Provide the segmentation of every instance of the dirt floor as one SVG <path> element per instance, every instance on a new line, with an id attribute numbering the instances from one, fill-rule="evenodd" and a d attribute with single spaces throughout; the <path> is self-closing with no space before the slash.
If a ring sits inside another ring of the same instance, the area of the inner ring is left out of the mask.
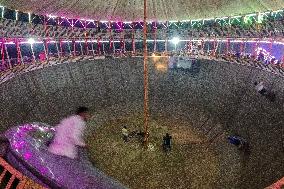
<path id="1" fill-rule="evenodd" d="M 164 118 L 155 118 L 150 120 L 149 127 L 150 131 L 149 146 L 148 151 L 143 148 L 138 138 L 134 137 L 129 142 L 125 143 L 122 138 L 121 130 L 124 125 L 127 125 L 129 131 L 143 130 L 143 120 L 142 116 L 138 115 L 137 116 L 127 117 L 117 120 L 112 121 L 96 130 L 94 134 L 89 136 L 87 141 L 89 146 L 90 157 L 93 164 L 109 175 L 118 180 L 126 186 L 132 189 L 151 189 L 168 188 L 183 189 L 194 188 L 199 189 L 214 188 L 214 183 L 216 183 L 220 172 L 218 166 L 218 161 L 217 156 L 214 150 L 208 148 L 203 137 L 193 131 L 187 123 L 183 122 L 168 120 Z M 162 150 L 162 141 L 163 137 L 167 132 L 171 134 L 173 138 L 173 147 L 171 152 L 167 154 Z M 92 121 L 90 124 L 94 124 Z"/>

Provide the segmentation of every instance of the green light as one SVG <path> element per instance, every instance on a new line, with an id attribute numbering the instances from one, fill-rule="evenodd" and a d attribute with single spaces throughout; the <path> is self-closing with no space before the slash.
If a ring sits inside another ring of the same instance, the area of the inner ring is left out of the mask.
<path id="1" fill-rule="evenodd" d="M 245 16 L 244 19 L 244 23 L 247 24 L 252 24 L 252 18 L 249 16 Z"/>
<path id="2" fill-rule="evenodd" d="M 257 19 L 257 23 L 262 23 L 264 19 L 264 18 L 263 14 L 258 14 Z"/>

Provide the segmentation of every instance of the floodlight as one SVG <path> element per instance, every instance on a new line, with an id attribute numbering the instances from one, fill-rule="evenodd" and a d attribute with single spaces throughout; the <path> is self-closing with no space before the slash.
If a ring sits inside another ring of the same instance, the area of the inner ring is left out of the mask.
<path id="1" fill-rule="evenodd" d="M 28 41 L 28 43 L 33 44 L 35 43 L 35 40 L 33 38 L 29 38 Z"/>
<path id="2" fill-rule="evenodd" d="M 180 41 L 181 40 L 177 37 L 175 37 L 170 41 L 175 45 L 177 45 Z"/>

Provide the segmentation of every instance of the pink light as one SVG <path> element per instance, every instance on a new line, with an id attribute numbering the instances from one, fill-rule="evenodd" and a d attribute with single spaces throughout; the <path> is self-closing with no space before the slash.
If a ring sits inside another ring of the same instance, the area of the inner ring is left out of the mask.
<path id="1" fill-rule="evenodd" d="M 24 158 L 27 160 L 29 160 L 32 156 L 33 155 L 29 152 L 27 152 L 24 154 Z"/>
<path id="2" fill-rule="evenodd" d="M 269 40 L 261 40 L 263 41 L 249 40 L 245 41 L 239 40 L 232 40 L 231 43 L 244 43 L 242 42 L 249 43 L 256 43 L 256 42 L 269 44 L 272 42 Z M 201 39 L 190 39 L 192 40 L 184 39 L 180 39 L 181 42 L 199 42 L 203 40 Z M 227 42 L 227 40 L 223 39 L 204 39 L 204 41 L 208 41 L 213 42 L 215 41 L 220 42 Z M 15 42 L 11 41 L 9 42 L 5 42 L 5 45 L 15 45 Z M 274 41 L 273 44 L 275 44 L 284 45 L 284 42 L 278 41 Z M 30 42 L 26 41 L 21 41 L 20 44 L 30 44 Z M 86 41 L 84 40 L 77 40 L 74 42 L 78 43 L 82 43 Z M 41 44 L 44 42 L 42 41 L 35 41 L 34 44 Z M 164 40 L 158 39 L 155 41 L 160 42 L 165 42 L 168 40 Z M 73 41 L 69 40 L 64 40 L 63 43 L 70 43 Z M 89 40 L 86 42 L 91 42 L 95 43 L 98 41 L 96 40 Z M 59 43 L 56 41 L 49 41 L 46 43 Z M 153 42 L 156 40 L 147 40 L 147 42 Z M 99 41 L 105 43 L 109 43 L 109 41 Z M 141 42 L 143 40 L 136 40 L 137 42 Z M 113 41 L 116 42 L 120 42 L 118 39 L 117 41 Z M 1 45 L 3 43 L 1 42 L 0 42 Z"/>
<path id="3" fill-rule="evenodd" d="M 41 173 L 42 174 L 46 174 L 47 172 L 47 168 L 42 166 L 43 167 L 39 167 L 41 168 L 39 169 Z"/>

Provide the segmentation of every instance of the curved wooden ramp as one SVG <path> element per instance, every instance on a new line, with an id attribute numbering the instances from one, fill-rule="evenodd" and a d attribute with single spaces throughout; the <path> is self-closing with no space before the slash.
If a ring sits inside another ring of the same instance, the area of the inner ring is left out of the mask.
<path id="1" fill-rule="evenodd" d="M 264 189 L 283 189 L 284 187 L 284 176 L 283 178 L 279 180 L 270 186 Z"/>
<path id="2" fill-rule="evenodd" d="M 30 188 L 37 189 L 44 189 L 46 188 L 36 183 L 24 175 L 14 168 L 9 164 L 1 157 L 0 158 L 0 174 L 1 172 L 0 179 L 0 188 L 11 189 L 26 189 Z"/>

